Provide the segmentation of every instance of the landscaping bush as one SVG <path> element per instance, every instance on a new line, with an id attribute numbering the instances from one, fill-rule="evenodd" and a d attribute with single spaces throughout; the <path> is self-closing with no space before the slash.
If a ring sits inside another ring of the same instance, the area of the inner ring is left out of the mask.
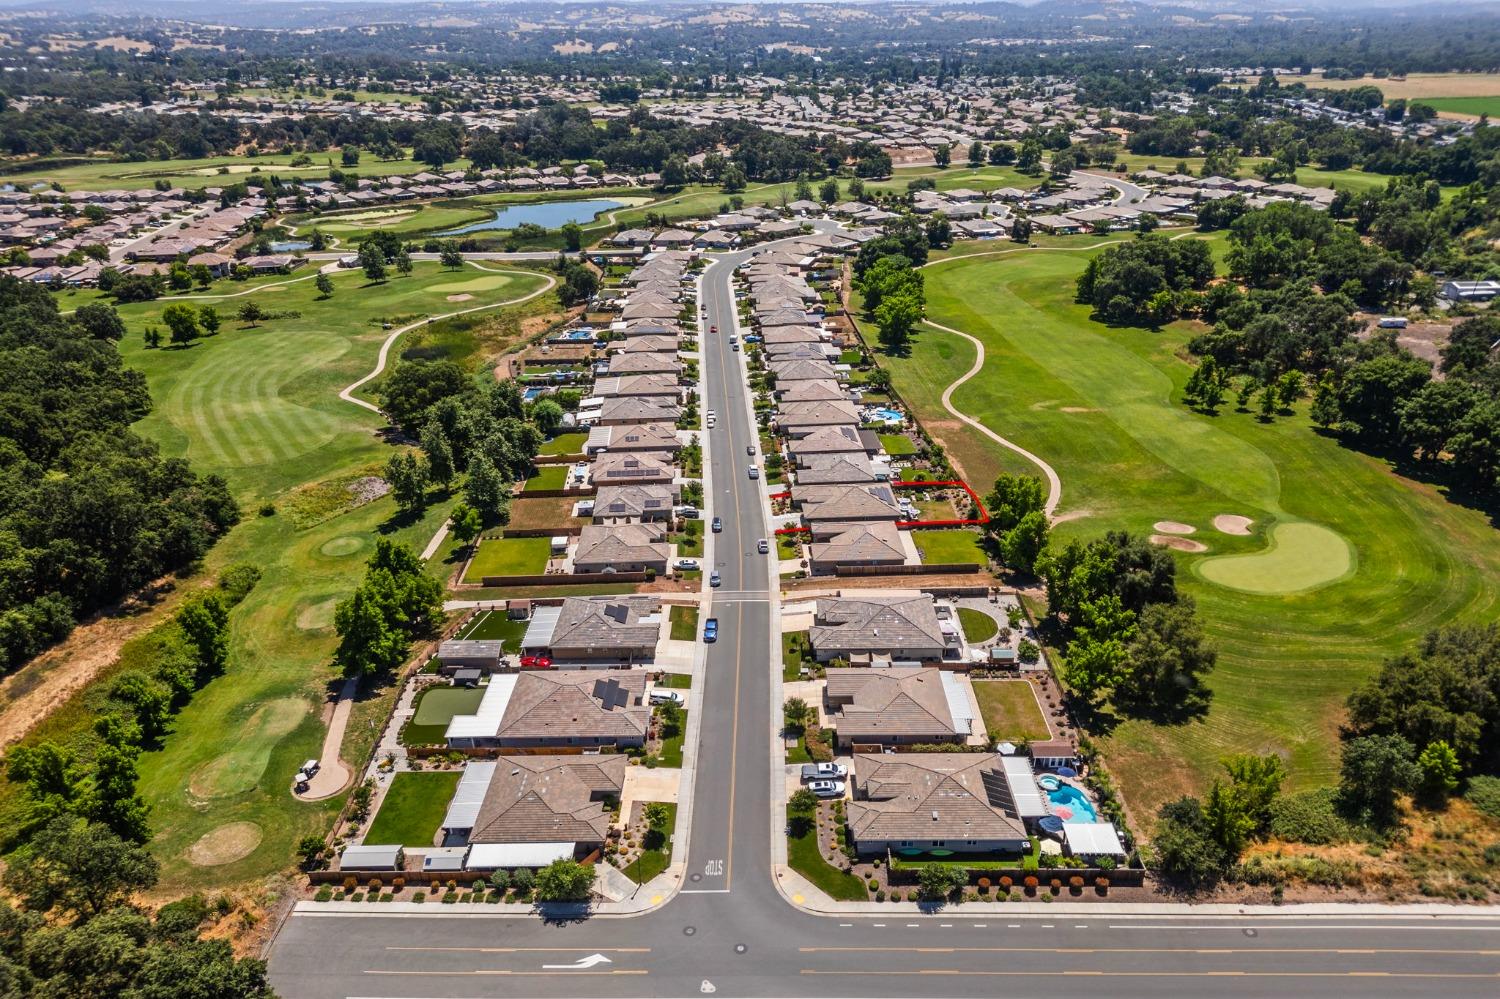
<path id="1" fill-rule="evenodd" d="M 875 900 L 878 902 L 884 902 L 886 899 L 886 892 L 882 889 L 877 889 L 875 895 Z M 872 886 L 874 883 L 872 880 Z"/>
<path id="2" fill-rule="evenodd" d="M 380 878 L 371 878 L 367 884 L 368 889 L 377 893 L 377 895 L 384 886 Z"/>
<path id="3" fill-rule="evenodd" d="M 426 897 L 426 893 L 422 891 L 418 891 L 413 894 L 412 901 L 416 903 L 423 903 Z"/>
<path id="4" fill-rule="evenodd" d="M 403 890 L 406 884 L 404 877 L 397 876 L 392 879 L 392 887 L 393 891 L 398 893 Z"/>
<path id="5" fill-rule="evenodd" d="M 348 899 L 353 902 L 362 902 L 364 899 L 364 892 L 356 892 Z"/>
<path id="6" fill-rule="evenodd" d="M 1083 888 L 1085 882 L 1083 877 L 1075 875 L 1069 878 L 1069 887 L 1075 894 Z"/>
<path id="7" fill-rule="evenodd" d="M 1053 877 L 1049 882 L 1049 886 L 1053 894 L 1057 894 L 1060 890 L 1062 886 L 1062 882 L 1061 879 Z"/>
<path id="8" fill-rule="evenodd" d="M 1270 831 L 1272 836 L 1289 841 L 1318 845 L 1348 840 L 1352 837 L 1352 829 L 1337 811 L 1337 788 L 1326 787 L 1278 796 L 1270 804 Z"/>
<path id="9" fill-rule="evenodd" d="M 1026 876 L 1023 883 L 1028 892 L 1029 893 L 1033 892 L 1039 887 L 1039 879 L 1035 876 Z"/>
<path id="10" fill-rule="evenodd" d="M 343 880 L 343 888 L 346 893 L 351 893 L 358 888 L 357 877 L 350 875 Z"/>
<path id="11" fill-rule="evenodd" d="M 332 898 L 333 892 L 331 888 L 327 886 L 322 886 L 315 895 L 315 901 L 320 902 L 327 902 Z"/>
<path id="12" fill-rule="evenodd" d="M 1096 892 L 1102 895 L 1106 893 L 1109 886 L 1109 878 L 1102 876 L 1097 876 L 1094 881 Z"/>
<path id="13" fill-rule="evenodd" d="M 1008 876 L 1002 876 L 999 880 L 999 886 L 1004 891 L 1009 892 L 1013 885 L 1013 879 Z"/>

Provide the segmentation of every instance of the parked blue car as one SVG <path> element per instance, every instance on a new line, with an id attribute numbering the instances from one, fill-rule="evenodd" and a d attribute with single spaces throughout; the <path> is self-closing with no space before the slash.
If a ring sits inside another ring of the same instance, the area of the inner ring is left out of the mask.
<path id="1" fill-rule="evenodd" d="M 703 632 L 703 639 L 705 643 L 709 643 L 716 642 L 718 635 L 718 622 L 717 618 L 711 617 L 705 621 Z"/>

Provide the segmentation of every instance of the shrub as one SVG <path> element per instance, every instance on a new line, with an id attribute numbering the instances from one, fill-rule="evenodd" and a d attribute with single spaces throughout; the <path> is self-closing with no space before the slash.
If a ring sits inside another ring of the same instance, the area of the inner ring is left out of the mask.
<path id="1" fill-rule="evenodd" d="M 397 876 L 392 879 L 392 890 L 399 893 L 406 885 L 405 877 Z"/>
<path id="2" fill-rule="evenodd" d="M 378 893 L 383 888 L 383 884 L 380 878 L 371 878 L 367 884 L 367 888 Z"/>
<path id="3" fill-rule="evenodd" d="M 1500 777 L 1481 775 L 1470 778 L 1465 797 L 1475 808 L 1485 814 L 1495 818 L 1500 818 Z"/>
<path id="4" fill-rule="evenodd" d="M 867 883 L 869 890 L 874 891 L 879 888 L 879 884 L 878 879 L 870 878 Z"/>
<path id="5" fill-rule="evenodd" d="M 330 887 L 325 885 L 319 889 L 315 896 L 315 901 L 320 902 L 326 902 L 331 899 L 333 893 Z"/>
<path id="6" fill-rule="evenodd" d="M 1055 894 L 1061 889 L 1062 885 L 1061 879 L 1055 877 L 1050 879 L 1049 884 L 1051 891 Z"/>
<path id="7" fill-rule="evenodd" d="M 350 875 L 343 880 L 343 887 L 346 893 L 352 893 L 358 886 L 357 877 Z"/>
<path id="8" fill-rule="evenodd" d="M 882 889 L 877 889 L 875 895 L 875 900 L 878 902 L 884 902 L 886 899 L 886 892 Z"/>
<path id="9" fill-rule="evenodd" d="M 1034 891 L 1039 885 L 1039 879 L 1035 876 L 1026 876 L 1024 879 L 1023 884 L 1028 891 Z"/>
<path id="10" fill-rule="evenodd" d="M 915 902 L 919 900 L 921 896 L 919 891 L 914 889 L 907 892 L 907 901 L 911 902 Z"/>
<path id="11" fill-rule="evenodd" d="M 1337 813 L 1337 789 L 1329 787 L 1282 795 L 1274 799 L 1270 806 L 1270 832 L 1275 837 L 1290 841 L 1319 845 L 1351 839 L 1352 831 L 1348 823 Z"/>
<path id="12" fill-rule="evenodd" d="M 1099 876 L 1095 878 L 1094 882 L 1096 890 L 1101 894 L 1105 893 L 1109 886 L 1109 879 L 1104 876 Z"/>
<path id="13" fill-rule="evenodd" d="M 1081 889 L 1084 885 L 1084 878 L 1076 875 L 1069 878 L 1069 886 L 1074 889 Z"/>
<path id="14" fill-rule="evenodd" d="M 364 893 L 360 892 L 356 892 L 348 898 L 353 902 L 362 902 L 364 899 Z"/>
<path id="15" fill-rule="evenodd" d="M 1002 876 L 999 880 L 999 885 L 1001 889 L 1008 892 L 1012 887 L 1014 882 L 1012 878 L 1008 876 Z"/>
<path id="16" fill-rule="evenodd" d="M 412 901 L 416 903 L 423 903 L 426 897 L 426 893 L 422 891 L 417 891 L 413 894 Z"/>

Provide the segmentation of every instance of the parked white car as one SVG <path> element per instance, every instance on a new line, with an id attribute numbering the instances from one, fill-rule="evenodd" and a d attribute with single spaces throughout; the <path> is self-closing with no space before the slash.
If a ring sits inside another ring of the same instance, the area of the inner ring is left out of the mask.
<path id="1" fill-rule="evenodd" d="M 847 776 L 848 770 L 846 766 L 831 762 L 810 764 L 803 764 L 801 771 L 802 780 L 834 780 L 841 779 Z"/>
<path id="2" fill-rule="evenodd" d="M 681 692 L 670 689 L 654 688 L 649 695 L 649 703 L 656 704 L 674 703 L 680 706 L 685 704 L 685 699 Z"/>
<path id="3" fill-rule="evenodd" d="M 844 796 L 845 782 L 841 780 L 815 780 L 808 785 L 809 789 L 817 796 L 823 798 L 835 798 Z"/>
<path id="4" fill-rule="evenodd" d="M 679 570 L 697 570 L 701 567 L 700 563 L 697 559 L 689 558 L 680 558 L 674 563 L 674 567 Z"/>

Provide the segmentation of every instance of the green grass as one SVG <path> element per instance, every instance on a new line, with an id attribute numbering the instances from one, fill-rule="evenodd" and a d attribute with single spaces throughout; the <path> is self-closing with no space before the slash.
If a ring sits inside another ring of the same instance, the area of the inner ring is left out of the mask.
<path id="1" fill-rule="evenodd" d="M 882 191 L 906 194 L 910 180 L 921 178 L 930 178 L 939 192 L 962 188 L 986 192 L 1007 187 L 1025 190 L 1038 186 L 1043 178 L 1023 175 L 1012 167 L 984 166 L 976 169 L 969 167 L 965 161 L 955 163 L 944 169 L 928 166 L 897 168 L 890 180 L 865 183 L 867 193 Z M 967 148 L 961 154 L 967 156 Z"/>
<path id="2" fill-rule="evenodd" d="M 949 564 L 976 563 L 982 567 L 987 564 L 987 558 L 979 546 L 979 535 L 972 530 L 958 529 L 945 530 L 918 530 L 913 532 L 913 539 L 922 556 L 922 561 L 927 564 Z"/>
<path id="3" fill-rule="evenodd" d="M 676 820 L 677 804 L 673 802 L 664 802 L 669 812 L 668 816 L 660 826 L 653 826 L 651 832 L 661 837 L 661 845 L 653 849 L 644 849 L 640 856 L 623 870 L 627 877 L 638 884 L 644 884 L 665 871 L 671 862 L 673 849 L 673 832 Z"/>
<path id="4" fill-rule="evenodd" d="M 672 640 L 685 641 L 696 641 L 698 634 L 698 626 L 699 612 L 697 606 L 681 605 L 672 605 L 669 609 L 669 616 L 670 628 L 669 636 Z"/>
<path id="5" fill-rule="evenodd" d="M 197 305 L 214 304 L 225 321 L 220 333 L 184 349 L 145 350 L 140 332 L 174 297 L 120 307 L 129 332 L 120 345 L 125 364 L 144 373 L 156 406 L 135 428 L 170 456 L 191 458 L 196 471 L 224 475 L 245 512 L 242 522 L 205 558 L 205 575 L 244 560 L 261 567 L 264 577 L 231 616 L 229 668 L 200 691 L 175 719 L 162 748 L 141 757 L 139 790 L 151 808 L 152 850 L 162 865 L 161 892 L 182 893 L 256 883 L 288 866 L 302 835 L 327 832 L 344 798 L 309 804 L 288 794 L 289 779 L 303 759 L 322 756 L 322 708 L 334 680 L 332 610 L 352 591 L 380 535 L 421 549 L 446 517 L 452 501 L 437 502 L 416 519 L 399 519 L 389 496 L 363 505 L 333 502 L 312 518 L 293 517 L 292 490 L 382 465 L 390 453 L 376 434 L 382 418 L 339 399 L 337 391 L 371 370 L 383 338 L 379 319 L 455 309 L 427 287 L 450 276 L 431 265 L 418 264 L 412 276 L 366 287 L 362 274 L 336 273 L 333 298 L 320 301 L 307 270 L 288 277 L 217 283 Z M 253 822 L 263 837 L 252 853 L 226 864 L 200 868 L 186 858 L 194 842 L 231 822 Z M 356 701 L 341 755 L 355 765 L 367 759 L 395 692 L 386 686 Z M 268 310 L 300 312 L 300 318 L 271 320 L 244 330 L 232 315 L 247 291 Z M 506 300 L 541 286 L 540 276 L 518 274 L 515 285 L 464 305 Z M 292 701 L 304 707 L 290 727 L 284 713 Z M 266 499 L 276 502 L 276 516 L 256 516 Z M 62 293 L 61 308 L 74 308 L 80 299 Z"/>
<path id="6" fill-rule="evenodd" d="M 1479 116 L 1486 115 L 1493 119 L 1500 118 L 1500 96 L 1468 96 L 1460 97 L 1420 98 L 1413 101 L 1431 106 L 1437 111 Z"/>
<path id="7" fill-rule="evenodd" d="M 915 444 L 906 436 L 902 434 L 878 434 L 882 446 L 888 455 L 895 457 L 909 456 L 918 452 Z"/>
<path id="8" fill-rule="evenodd" d="M 566 433 L 560 434 L 543 444 L 539 451 L 540 454 L 552 456 L 580 454 L 588 436 L 586 433 Z"/>
<path id="9" fill-rule="evenodd" d="M 427 687 L 415 700 L 413 717 L 403 728 L 400 734 L 401 741 L 407 745 L 442 745 L 447 728 L 454 715 L 472 714 L 477 708 L 484 695 L 484 689 L 435 685 Z"/>
<path id="10" fill-rule="evenodd" d="M 677 557 L 688 557 L 701 558 L 704 554 L 704 522 L 700 519 L 684 521 L 683 531 L 673 532 L 668 536 L 668 541 L 677 545 Z"/>
<path id="11" fill-rule="evenodd" d="M 862 901 L 868 899 L 868 891 L 864 881 L 829 864 L 821 855 L 816 839 L 817 834 L 810 821 L 807 831 L 801 835 L 788 835 L 788 861 L 790 866 L 831 898 L 841 901 Z"/>
<path id="12" fill-rule="evenodd" d="M 1302 403 L 1296 416 L 1264 424 L 1227 406 L 1216 417 L 1193 413 L 1179 402 L 1190 369 L 1183 346 L 1194 330 L 1180 323 L 1161 331 L 1104 327 L 1072 300 L 1074 281 L 1092 251 L 1032 251 L 1021 254 L 951 259 L 924 270 L 931 318 L 978 337 L 987 347 L 984 370 L 954 393 L 954 405 L 1052 463 L 1064 483 L 1060 513 L 1076 515 L 1055 528 L 1059 542 L 1121 528 L 1145 535 L 1157 520 L 1172 519 L 1201 526 L 1194 538 L 1210 547 L 1206 555 L 1178 554 L 1181 585 L 1196 600 L 1207 630 L 1220 651 L 1210 711 L 1202 720 L 1170 728 L 1126 720 L 1103 742 L 1107 757 L 1139 817 L 1166 799 L 1204 789 L 1225 753 L 1278 752 L 1288 761 L 1293 789 L 1334 781 L 1342 699 L 1385 658 L 1409 648 L 1424 631 L 1445 623 L 1493 621 L 1500 606 L 1500 537 L 1482 514 L 1447 501 L 1438 489 L 1396 475 L 1384 462 L 1342 446 L 1311 428 Z M 1352 572 L 1333 582 L 1294 594 L 1268 595 L 1229 589 L 1198 573 L 1208 559 L 1266 551 L 1272 524 L 1313 524 L 1341 537 L 1353 553 Z M 938 403 L 944 388 L 969 368 L 975 355 L 966 341 L 928 329 L 916 337 L 908 356 L 886 359 L 903 395 L 926 421 L 952 420 Z M 978 489 L 1001 471 L 1035 473 L 1029 463 L 965 426 L 942 432 L 949 452 Z M 1219 513 L 1253 518 L 1254 535 L 1240 538 L 1206 528 Z"/>
<path id="13" fill-rule="evenodd" d="M 529 624 L 528 620 L 513 620 L 508 618 L 504 611 L 485 611 L 477 614 L 473 620 L 456 634 L 456 638 L 474 640 L 501 640 L 507 650 L 517 650 Z"/>
<path id="14" fill-rule="evenodd" d="M 781 645 L 782 649 L 783 682 L 791 682 L 800 679 L 800 671 L 803 661 L 803 650 L 807 648 L 808 631 L 783 633 Z"/>
<path id="15" fill-rule="evenodd" d="M 1046 720 L 1029 683 L 1023 680 L 976 680 L 972 684 L 987 731 L 994 740 L 1015 742 L 1046 740 L 1051 736 Z"/>
<path id="16" fill-rule="evenodd" d="M 959 607 L 958 614 L 961 626 L 966 639 L 971 643 L 977 643 L 987 641 L 998 633 L 999 625 L 995 618 L 983 611 L 975 608 Z"/>
<path id="17" fill-rule="evenodd" d="M 1340 535 L 1321 525 L 1303 522 L 1283 522 L 1273 525 L 1268 533 L 1270 544 L 1263 552 L 1207 558 L 1197 564 L 1197 572 L 1204 578 L 1225 587 L 1258 594 L 1290 594 L 1310 589 L 1340 579 L 1352 570 L 1353 554 L 1347 541 Z"/>
<path id="18" fill-rule="evenodd" d="M 310 267 L 286 276 L 245 283 L 219 281 L 207 292 L 124 305 L 118 309 L 129 331 L 120 346 L 127 363 L 146 372 L 155 403 L 153 411 L 136 426 L 172 453 L 189 457 L 197 468 L 230 474 L 231 484 L 254 485 L 263 497 L 328 474 L 358 456 L 384 453 L 365 439 L 380 419 L 338 398 L 338 390 L 368 372 L 385 335 L 380 325 L 516 298 L 543 286 L 540 274 L 503 274 L 504 284 L 463 304 L 450 303 L 434 287 L 453 277 L 430 262 L 421 262 L 409 277 L 394 277 L 382 284 L 368 284 L 360 272 L 347 270 L 334 273 L 335 292 L 325 300 L 316 292 Z M 222 320 L 221 332 L 181 348 L 145 349 L 141 335 L 147 323 L 159 323 L 162 310 L 176 300 L 215 308 Z M 267 311 L 299 313 L 296 318 L 273 319 L 245 329 L 234 311 L 251 296 Z M 58 298 L 63 310 L 79 305 L 65 293 Z"/>
<path id="19" fill-rule="evenodd" d="M 535 538 L 504 538 L 482 540 L 466 572 L 464 580 L 478 582 L 487 576 L 535 575 L 544 572 L 550 555 L 550 539 L 545 537 Z"/>
<path id="20" fill-rule="evenodd" d="M 678 768 L 682 767 L 685 735 L 687 730 L 688 711 L 683 711 L 681 724 L 676 735 L 662 740 L 659 753 L 655 757 L 659 766 L 669 768 Z"/>
<path id="21" fill-rule="evenodd" d="M 690 674 L 678 673 L 665 673 L 662 680 L 657 682 L 656 686 L 668 689 L 691 689 L 692 683 L 692 678 Z"/>
<path id="22" fill-rule="evenodd" d="M 0 164 L 0 183 L 27 185 L 41 182 L 62 184 L 65 190 L 149 189 L 158 180 L 165 180 L 172 186 L 190 189 L 223 186 L 259 173 L 265 175 L 274 173 L 283 178 L 325 179 L 331 169 L 341 169 L 339 152 L 311 153 L 312 165 L 294 168 L 289 165 L 295 153 L 268 153 L 256 157 L 230 156 L 159 161 L 115 162 L 102 158 L 79 164 L 31 169 L 21 173 L 5 172 L 6 164 Z M 366 153 L 355 171 L 362 177 L 374 178 L 395 175 L 412 175 L 429 169 L 426 165 L 409 159 L 381 161 Z M 462 163 L 449 168 L 463 169 Z M 227 168 L 229 173 L 220 173 L 220 168 Z"/>
<path id="23" fill-rule="evenodd" d="M 412 236 L 460 227 L 492 218 L 493 211 L 461 201 L 416 204 L 412 203 L 366 207 L 340 214 L 327 214 L 296 217 L 288 220 L 299 234 L 306 235 L 316 228 L 327 235 L 345 238 L 362 236 L 374 231 L 387 231 L 403 236 Z"/>
<path id="24" fill-rule="evenodd" d="M 461 777 L 459 771 L 424 771 L 420 772 L 402 772 L 395 774 L 383 802 L 366 832 L 364 841 L 371 844 L 397 844 L 414 847 L 431 845 Z"/>
<path id="25" fill-rule="evenodd" d="M 523 491 L 560 490 L 565 487 L 569 472 L 569 465 L 544 465 L 539 467 L 536 474 L 526 480 Z"/>

